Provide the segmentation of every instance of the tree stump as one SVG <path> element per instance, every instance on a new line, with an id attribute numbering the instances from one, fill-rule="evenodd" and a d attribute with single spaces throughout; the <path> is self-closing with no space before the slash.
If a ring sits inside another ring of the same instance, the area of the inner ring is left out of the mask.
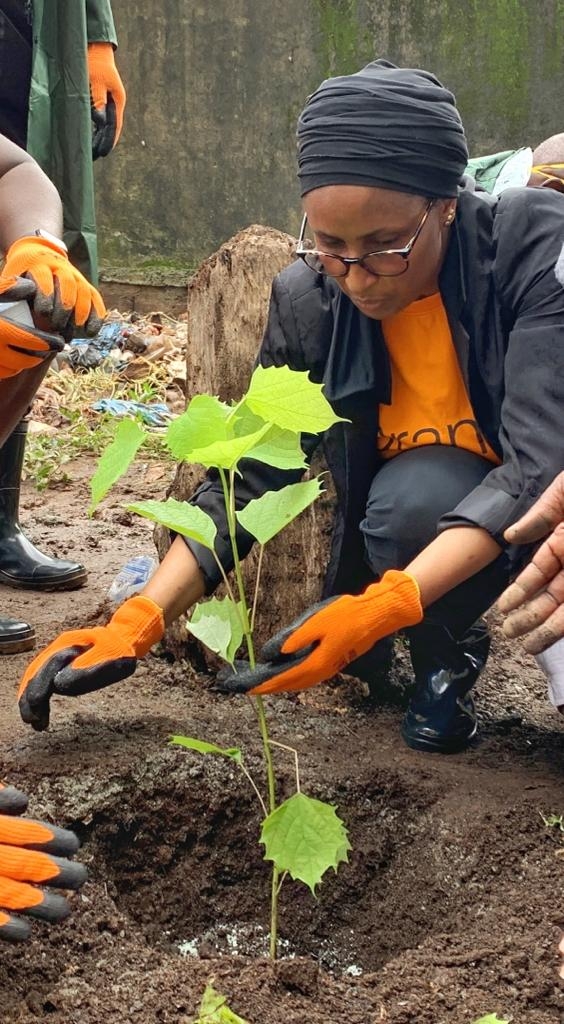
<path id="1" fill-rule="evenodd" d="M 283 232 L 254 224 L 237 234 L 204 262 L 189 283 L 188 296 L 187 403 L 196 394 L 207 393 L 219 396 L 224 401 L 237 400 L 246 390 L 266 323 L 271 284 L 277 273 L 292 261 L 296 240 Z M 327 562 L 333 517 L 333 495 L 326 477 L 327 492 L 267 547 L 264 555 L 259 610 L 256 620 L 256 636 L 259 644 L 319 598 Z M 185 620 L 179 620 L 167 633 L 167 643 L 176 656 L 190 656 L 200 668 L 217 665 L 215 661 L 185 630 Z M 204 474 L 198 467 L 180 464 L 168 494 L 182 501 L 192 494 Z M 254 550 L 245 561 L 244 576 L 249 601 L 254 591 L 257 559 Z M 156 532 L 157 549 L 162 559 L 170 543 L 167 530 L 158 528 Z M 312 468 L 314 474 L 324 468 L 318 458 Z"/>

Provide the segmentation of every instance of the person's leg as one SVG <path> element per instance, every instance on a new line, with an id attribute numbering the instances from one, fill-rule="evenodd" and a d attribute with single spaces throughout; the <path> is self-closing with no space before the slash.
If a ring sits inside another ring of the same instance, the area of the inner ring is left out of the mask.
<path id="1" fill-rule="evenodd" d="M 0 0 L 0 132 L 22 148 L 26 149 L 29 100 L 32 61 L 32 44 L 31 9 L 25 0 Z"/>
<path id="2" fill-rule="evenodd" d="M 75 589 L 85 584 L 87 577 L 86 569 L 78 563 L 48 556 L 36 548 L 19 527 L 19 500 L 28 422 L 23 418 L 0 449 L 0 583 L 17 589 L 54 590 Z"/>
<path id="3" fill-rule="evenodd" d="M 0 382 L 0 508 L 3 512 L 3 524 L 0 528 L 0 537 L 3 529 L 6 536 L 16 537 L 16 532 L 27 543 L 17 528 L 17 513 L 25 437 L 18 429 L 18 425 L 28 409 L 50 365 L 51 359 L 47 359 L 39 365 Z M 36 633 L 29 624 L 0 616 L 0 654 L 15 653 L 33 648 Z M 67 573 L 74 563 L 62 563 L 63 573 Z M 19 544 L 17 539 L 12 545 L 12 557 Z M 74 572 L 78 568 L 85 574 L 81 566 L 74 566 Z M 41 559 L 46 558 L 37 552 Z"/>
<path id="4" fill-rule="evenodd" d="M 507 583 L 509 576 L 509 562 L 502 554 L 496 561 L 429 608 L 422 623 L 408 632 L 417 690 L 403 726 L 404 739 L 415 748 L 437 750 L 461 749 L 475 732 L 476 722 L 471 700 L 465 696 L 476 679 L 487 658 L 489 639 L 483 626 L 474 626 L 476 620 L 493 602 Z M 436 535 L 438 521 L 478 484 L 491 469 L 491 464 L 478 456 L 460 449 L 438 446 L 429 446 L 402 454 L 384 465 L 373 481 L 361 530 L 364 535 L 367 562 L 377 579 L 389 568 L 404 568 Z"/>

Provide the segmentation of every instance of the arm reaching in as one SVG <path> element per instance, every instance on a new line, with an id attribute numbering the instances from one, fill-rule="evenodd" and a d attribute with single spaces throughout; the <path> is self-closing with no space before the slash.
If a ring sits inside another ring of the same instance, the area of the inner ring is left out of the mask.
<path id="1" fill-rule="evenodd" d="M 51 923 L 63 920 L 71 911 L 66 899 L 61 895 L 44 891 L 43 886 L 74 890 L 80 888 L 86 879 L 86 870 L 83 865 L 69 860 L 79 849 L 79 841 L 74 833 L 48 823 L 21 817 L 27 807 L 27 798 L 17 789 L 0 783 L 0 939 L 13 942 L 27 939 L 30 932 L 29 925 L 19 914 L 34 917 Z"/>
<path id="2" fill-rule="evenodd" d="M 531 653 L 540 653 L 564 636 L 564 473 L 560 473 L 526 515 L 506 531 L 505 536 L 509 542 L 517 544 L 533 542 L 549 535 L 523 571 L 501 596 L 498 603 L 499 611 L 508 616 L 502 629 L 508 637 L 526 636 L 525 649 Z"/>
<path id="3" fill-rule="evenodd" d="M 101 296 L 69 261 L 65 245 L 60 239 L 63 231 L 62 205 L 57 191 L 35 161 L 24 151 L 0 135 L 0 248 L 6 257 L 0 275 L 0 301 L 7 301 L 6 293 L 16 286 L 16 279 L 24 277 L 29 283 L 27 298 L 42 329 L 70 336 L 75 326 L 84 326 L 86 333 L 96 333 L 106 312 Z"/>
<path id="4" fill-rule="evenodd" d="M 23 720 L 37 731 L 45 730 L 49 724 L 51 695 L 78 696 L 110 685 L 133 674 L 140 659 L 163 637 L 164 627 L 204 595 L 204 583 L 196 560 L 181 538 L 176 538 L 159 568 L 142 593 L 131 598 L 118 608 L 107 625 L 69 631 L 60 635 L 31 662 L 21 680 L 18 692 L 19 709 Z"/>
<path id="5" fill-rule="evenodd" d="M 261 695 L 287 690 L 305 689 L 329 679 L 383 638 L 405 627 L 419 623 L 423 617 L 423 609 L 495 559 L 500 550 L 499 545 L 482 528 L 462 527 L 448 530 L 441 534 L 417 556 L 405 571 L 389 570 L 380 581 L 372 584 L 360 596 L 343 595 L 314 606 L 269 641 L 261 652 L 261 662 L 252 669 L 248 667 L 226 676 L 222 673 L 217 682 L 224 692 L 242 692 Z"/>

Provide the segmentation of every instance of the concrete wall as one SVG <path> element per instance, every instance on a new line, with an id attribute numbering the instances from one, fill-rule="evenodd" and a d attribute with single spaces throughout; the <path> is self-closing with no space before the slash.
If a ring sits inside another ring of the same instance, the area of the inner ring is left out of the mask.
<path id="1" fill-rule="evenodd" d="M 96 166 L 102 262 L 143 267 L 155 271 L 193 266 L 239 229 L 254 221 L 297 232 L 300 203 L 295 182 L 295 121 L 307 94 L 326 76 L 355 70 L 375 55 L 432 70 L 455 92 L 474 155 L 537 141 L 564 128 L 562 101 L 564 93 L 564 0 L 538 0 L 533 4 L 510 0 L 333 0 L 112 0 L 120 43 L 118 63 L 128 90 L 125 132 L 116 152 Z"/>

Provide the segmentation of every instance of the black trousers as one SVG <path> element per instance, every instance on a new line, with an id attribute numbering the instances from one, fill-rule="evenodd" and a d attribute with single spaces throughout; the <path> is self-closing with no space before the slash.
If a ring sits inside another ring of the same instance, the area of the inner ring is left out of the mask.
<path id="1" fill-rule="evenodd" d="M 22 148 L 26 149 L 30 86 L 32 63 L 32 40 L 31 9 L 25 0 L 0 0 L 0 132 Z"/>
<path id="2" fill-rule="evenodd" d="M 376 579 L 390 568 L 402 569 L 437 536 L 437 525 L 443 514 L 451 510 L 483 480 L 493 466 L 479 455 L 453 447 L 432 445 L 404 452 L 386 463 L 375 476 L 370 490 L 365 518 L 359 526 L 364 536 L 366 561 Z M 409 632 L 414 636 L 427 625 L 443 626 L 457 640 L 462 639 L 470 627 L 495 601 L 510 580 L 510 560 L 503 553 L 489 565 L 450 592 L 426 610 L 424 622 Z"/>

